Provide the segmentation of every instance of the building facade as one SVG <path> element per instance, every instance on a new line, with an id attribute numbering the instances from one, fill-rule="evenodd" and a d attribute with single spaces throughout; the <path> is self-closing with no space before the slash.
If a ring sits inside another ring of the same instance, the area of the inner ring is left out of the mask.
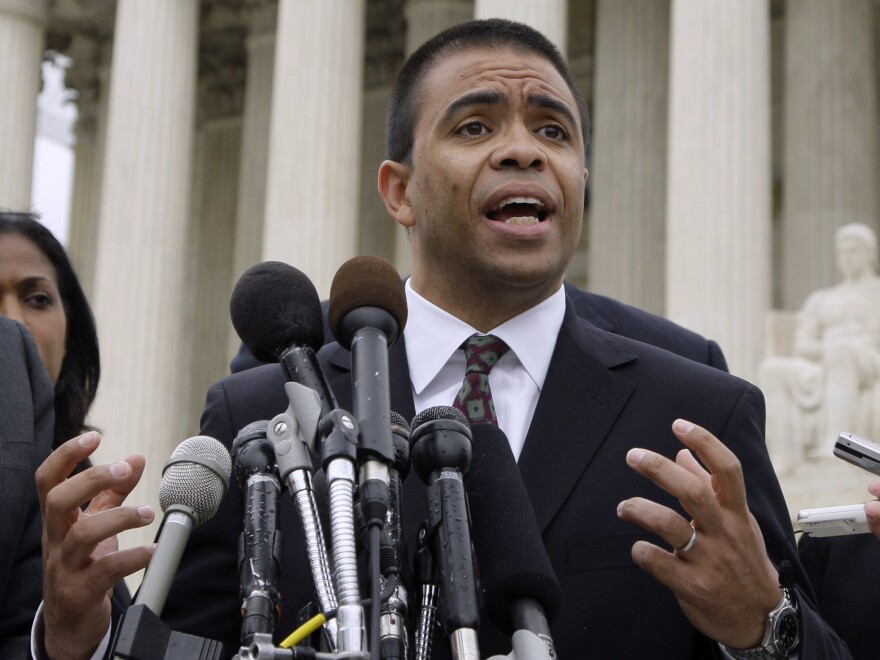
<path id="1" fill-rule="evenodd" d="M 225 374 L 238 343 L 228 318 L 228 297 L 238 277 L 250 265 L 269 258 L 289 262 L 306 273 L 325 297 L 338 265 L 357 253 L 383 256 L 407 273 L 406 235 L 387 215 L 376 190 L 376 170 L 383 157 L 384 113 L 391 82 L 404 57 L 439 30 L 472 17 L 504 16 L 530 23 L 551 38 L 566 55 L 588 102 L 593 121 L 585 227 L 569 280 L 674 320 L 720 342 L 734 374 L 753 380 L 766 349 L 771 310 L 795 311 L 810 291 L 836 281 L 832 235 L 840 225 L 858 221 L 880 230 L 880 0 L 137 0 L 0 0 L 0 80 L 6 93 L 0 108 L 0 207 L 28 208 L 40 59 L 50 50 L 72 58 L 66 84 L 78 92 L 78 122 L 69 249 L 96 310 L 103 356 L 103 379 L 91 421 L 105 432 L 106 459 L 138 451 L 148 454 L 148 473 L 134 498 L 154 500 L 162 464 L 177 443 L 196 432 L 206 388 Z M 864 499 L 864 480 L 855 474 L 854 496 Z M 796 506 L 844 503 L 798 499 Z"/>

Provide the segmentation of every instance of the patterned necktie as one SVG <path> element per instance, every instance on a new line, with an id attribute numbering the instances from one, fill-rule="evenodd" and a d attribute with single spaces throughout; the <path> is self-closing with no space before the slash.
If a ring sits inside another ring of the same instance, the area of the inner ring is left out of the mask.
<path id="1" fill-rule="evenodd" d="M 492 335 L 473 335 L 463 343 L 467 362 L 465 377 L 460 390 L 452 405 L 463 413 L 470 423 L 489 422 L 497 426 L 497 420 L 488 379 L 489 372 L 509 348 L 502 340 Z"/>

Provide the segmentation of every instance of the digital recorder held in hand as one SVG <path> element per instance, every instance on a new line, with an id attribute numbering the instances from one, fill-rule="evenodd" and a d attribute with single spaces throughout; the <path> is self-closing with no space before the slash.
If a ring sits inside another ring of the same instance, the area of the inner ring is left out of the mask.
<path id="1" fill-rule="evenodd" d="M 834 456 L 864 469 L 880 477 L 880 444 L 871 441 L 851 433 L 840 433 L 833 449 Z"/>
<path id="2" fill-rule="evenodd" d="M 820 508 L 802 510 L 798 514 L 797 521 L 802 531 L 810 536 L 821 537 L 866 533 L 870 532 L 867 523 L 863 504 Z"/>

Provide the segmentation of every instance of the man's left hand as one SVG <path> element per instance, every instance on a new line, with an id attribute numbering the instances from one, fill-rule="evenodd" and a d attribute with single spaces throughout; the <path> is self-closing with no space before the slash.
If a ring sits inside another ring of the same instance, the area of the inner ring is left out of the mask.
<path id="1" fill-rule="evenodd" d="M 618 517 L 637 524 L 667 541 L 676 550 L 666 550 L 646 541 L 638 541 L 632 548 L 633 561 L 674 592 L 683 611 L 694 626 L 710 638 L 731 648 L 745 649 L 759 646 L 764 635 L 768 613 L 779 604 L 781 597 L 777 571 L 768 558 L 760 528 L 748 508 L 741 464 L 733 453 L 708 431 L 685 420 L 676 420 L 671 428 L 685 448 L 678 453 L 674 462 L 649 450 L 633 449 L 627 453 L 627 464 L 677 499 L 692 519 L 688 520 L 673 509 L 642 498 L 625 499 L 618 507 Z M 696 530 L 695 541 L 687 547 Z M 698 463 L 694 454 L 701 460 L 705 468 Z"/>

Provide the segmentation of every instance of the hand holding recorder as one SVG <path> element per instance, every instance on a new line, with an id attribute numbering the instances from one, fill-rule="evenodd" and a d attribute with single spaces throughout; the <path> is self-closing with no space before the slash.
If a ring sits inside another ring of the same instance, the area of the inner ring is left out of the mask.
<path id="1" fill-rule="evenodd" d="M 872 533 L 880 540 L 880 501 L 875 500 L 860 504 L 801 510 L 798 515 L 798 523 L 805 534 L 820 537 L 850 534 Z M 880 444 L 851 433 L 840 433 L 833 450 L 835 456 L 874 474 L 880 476 Z M 880 499 L 880 478 L 869 484 L 868 491 L 872 495 Z"/>

